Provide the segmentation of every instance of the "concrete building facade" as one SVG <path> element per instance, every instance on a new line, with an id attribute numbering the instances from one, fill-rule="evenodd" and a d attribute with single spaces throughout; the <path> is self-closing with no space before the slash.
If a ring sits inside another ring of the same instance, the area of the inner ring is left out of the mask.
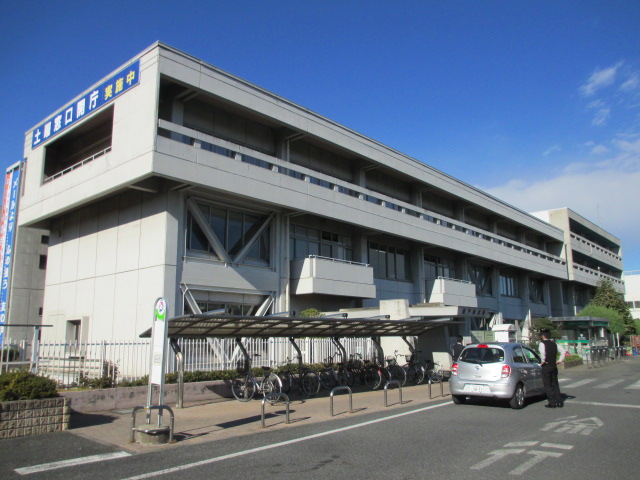
<path id="1" fill-rule="evenodd" d="M 403 299 L 411 316 L 457 318 L 459 322 L 438 333 L 443 340 L 494 323 L 515 323 L 522 330 L 536 317 L 565 316 L 587 304 L 598 276 L 605 276 L 620 284 L 622 264 L 619 240 L 566 208 L 560 216 L 553 210 L 544 221 L 341 125 L 164 44 L 153 45 L 27 133 L 18 228 L 49 232 L 42 322 L 53 325 L 42 333 L 54 339 L 131 339 L 149 327 L 154 301 L 161 295 L 169 301 L 169 316 L 225 308 L 231 313 L 258 315 L 312 309 L 380 313 L 381 301 Z"/>

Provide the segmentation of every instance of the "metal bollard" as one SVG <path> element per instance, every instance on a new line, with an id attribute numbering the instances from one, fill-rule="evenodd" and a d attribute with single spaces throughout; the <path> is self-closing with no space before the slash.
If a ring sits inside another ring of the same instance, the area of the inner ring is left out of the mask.
<path id="1" fill-rule="evenodd" d="M 266 429 L 265 420 L 265 407 L 266 401 L 270 398 L 277 398 L 284 397 L 285 401 L 286 409 L 286 418 L 285 423 L 288 424 L 290 423 L 290 411 L 289 407 L 290 403 L 288 396 L 286 394 L 278 392 L 273 392 L 275 393 L 270 393 L 264 396 L 261 403 L 261 427 Z"/>
<path id="2" fill-rule="evenodd" d="M 432 393 L 432 383 L 433 383 L 431 379 L 430 378 L 428 383 L 429 387 L 429 399 L 431 399 L 433 398 Z M 440 396 L 444 397 L 443 381 L 438 381 L 438 382 L 440 385 Z"/>
<path id="3" fill-rule="evenodd" d="M 352 398 L 352 393 L 351 389 L 347 386 L 339 386 L 332 389 L 330 393 L 330 413 L 332 418 L 334 415 L 334 394 L 339 391 L 347 391 L 349 395 L 349 413 L 353 413 Z"/>
<path id="4" fill-rule="evenodd" d="M 173 443 L 174 419 L 174 414 L 172 409 L 166 405 L 147 405 L 145 406 L 137 406 L 133 408 L 131 418 L 130 443 L 134 443 L 134 435 L 136 431 L 144 431 L 149 429 L 142 428 L 138 428 L 135 426 L 136 420 L 136 415 L 138 411 L 143 410 L 150 414 L 151 410 L 157 410 L 161 412 L 166 409 L 170 415 L 170 423 L 169 427 L 163 427 L 161 424 L 161 417 L 159 414 L 159 423 L 157 430 L 169 429 L 169 443 Z"/>
<path id="5" fill-rule="evenodd" d="M 398 380 L 390 380 L 388 381 L 387 381 L 384 387 L 384 401 L 385 407 L 388 407 L 387 397 L 388 387 L 391 385 L 397 385 L 399 390 L 399 399 L 401 406 L 403 402 L 402 399 L 402 387 L 399 382 Z"/>

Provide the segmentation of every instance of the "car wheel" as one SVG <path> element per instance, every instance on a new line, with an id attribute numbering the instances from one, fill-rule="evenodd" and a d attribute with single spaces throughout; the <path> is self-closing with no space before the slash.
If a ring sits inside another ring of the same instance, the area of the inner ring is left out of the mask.
<path id="1" fill-rule="evenodd" d="M 466 396 L 460 395 L 452 395 L 452 399 L 454 404 L 459 405 L 457 404 L 462 404 L 466 403 Z"/>
<path id="2" fill-rule="evenodd" d="M 519 384 L 516 387 L 513 397 L 509 401 L 511 408 L 516 409 L 520 409 L 524 407 L 525 401 L 525 390 L 523 385 Z"/>

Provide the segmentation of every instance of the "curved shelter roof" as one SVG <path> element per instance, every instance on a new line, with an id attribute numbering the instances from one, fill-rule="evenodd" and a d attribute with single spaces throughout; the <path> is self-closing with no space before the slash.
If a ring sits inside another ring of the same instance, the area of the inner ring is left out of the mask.
<path id="1" fill-rule="evenodd" d="M 361 337 L 384 336 L 416 336 L 443 325 L 457 323 L 455 319 L 449 317 L 424 319 L 423 317 L 394 320 L 387 318 L 347 318 L 346 314 L 340 317 L 329 316 L 323 317 L 259 316 L 219 314 L 208 314 L 193 314 L 174 317 L 168 320 L 168 338 L 205 338 L 212 337 L 225 338 L 248 337 L 262 338 L 275 337 Z M 151 328 L 139 335 L 143 337 L 151 337 Z"/>

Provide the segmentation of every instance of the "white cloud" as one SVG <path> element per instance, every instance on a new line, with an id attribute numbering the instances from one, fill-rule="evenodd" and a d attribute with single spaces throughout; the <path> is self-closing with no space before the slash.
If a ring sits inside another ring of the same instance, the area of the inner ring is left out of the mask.
<path id="1" fill-rule="evenodd" d="M 579 89 L 584 96 L 591 96 L 601 89 L 612 85 L 615 81 L 618 70 L 624 63 L 620 62 L 615 65 L 607 68 L 595 71 L 583 85 Z"/>
<path id="2" fill-rule="evenodd" d="M 598 145 L 594 145 L 591 149 L 591 153 L 595 155 L 602 155 L 609 152 L 609 149 L 605 146 L 600 144 Z"/>
<path id="3" fill-rule="evenodd" d="M 569 165 L 557 176 L 535 181 L 527 181 L 520 179 L 510 180 L 507 184 L 491 188 L 482 188 L 488 193 L 528 212 L 564 207 L 568 207 L 621 239 L 623 247 L 626 269 L 640 269 L 640 222 L 637 221 L 640 202 L 640 140 L 635 142 L 618 142 L 614 145 L 620 149 L 618 155 L 598 164 L 587 165 L 579 162 Z"/>
<path id="4" fill-rule="evenodd" d="M 638 75 L 639 74 L 634 73 L 629 76 L 629 78 L 620 86 L 620 90 L 628 92 L 635 90 L 640 86 L 640 79 Z"/>
<path id="5" fill-rule="evenodd" d="M 554 152 L 561 151 L 562 149 L 559 145 L 555 144 L 544 152 L 543 151 L 543 156 L 547 156 Z"/>

